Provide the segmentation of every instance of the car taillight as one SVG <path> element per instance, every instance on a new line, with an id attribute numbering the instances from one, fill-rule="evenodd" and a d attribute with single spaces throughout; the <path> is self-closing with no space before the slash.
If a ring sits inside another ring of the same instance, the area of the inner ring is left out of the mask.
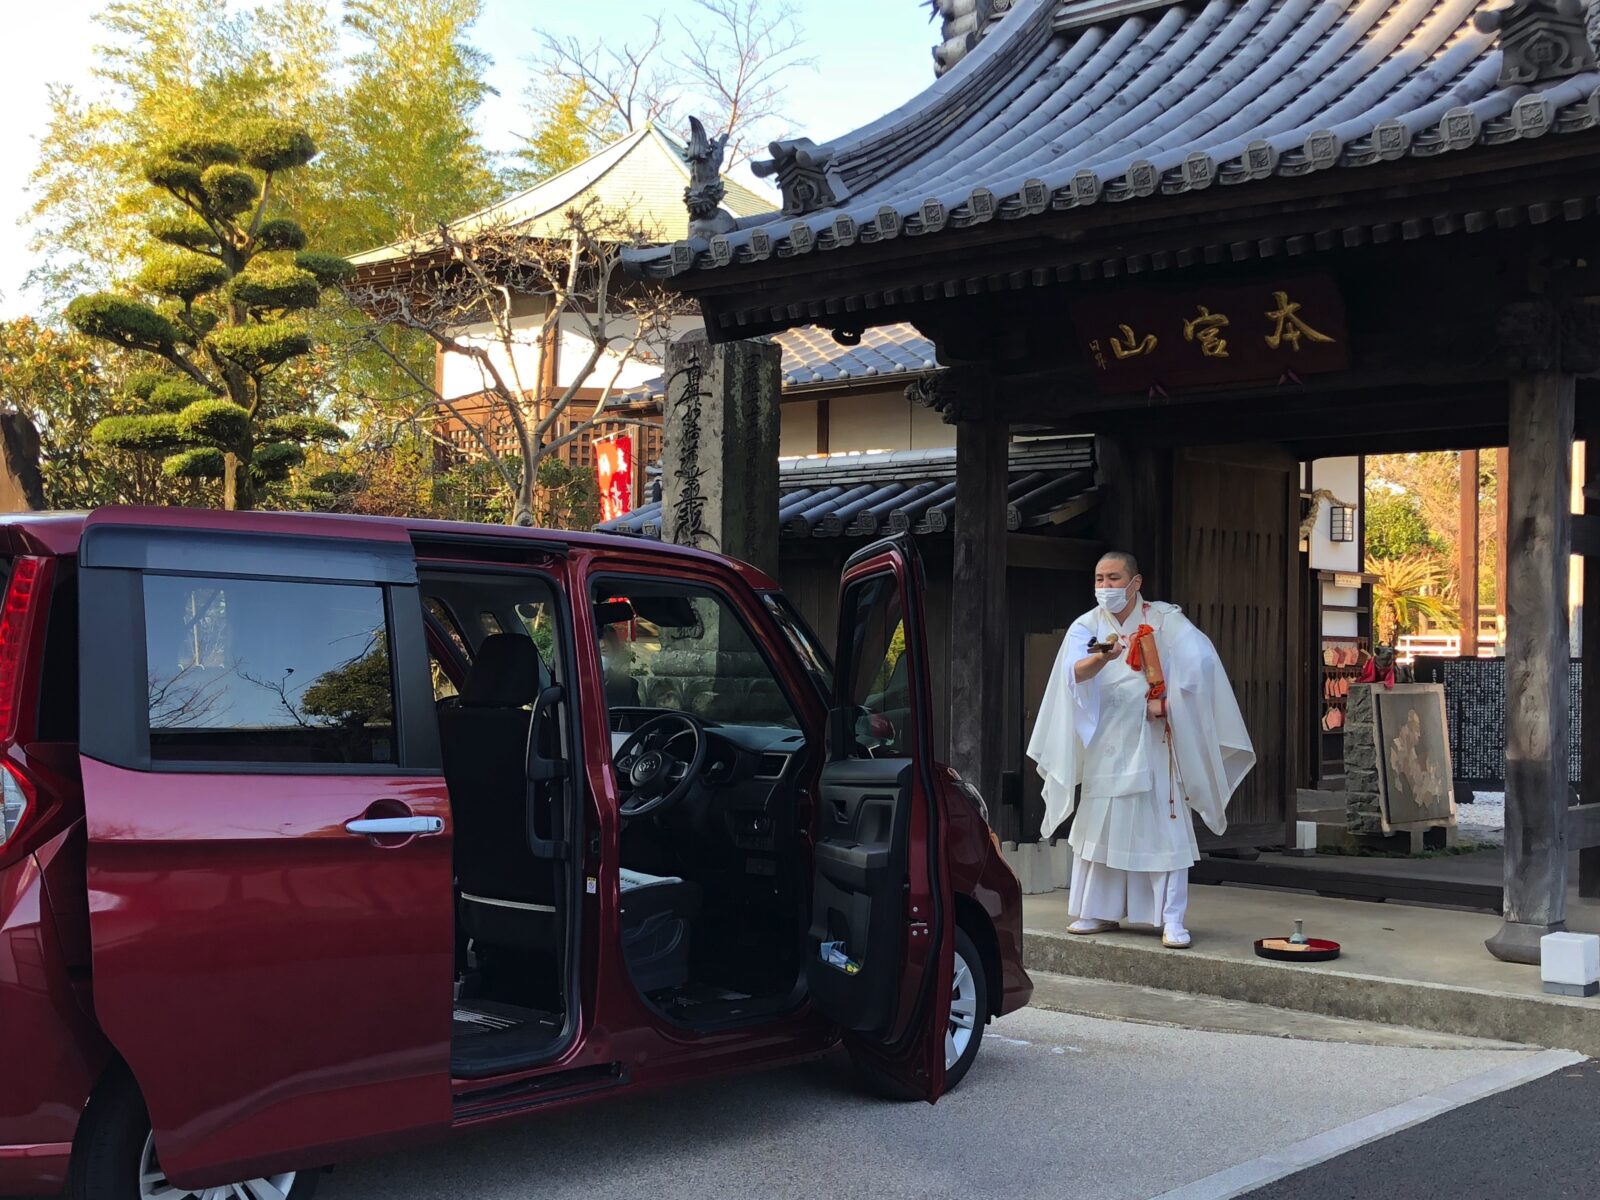
<path id="1" fill-rule="evenodd" d="M 23 823 L 33 805 L 32 788 L 7 764 L 0 764 L 0 848 L 4 848 L 12 839 Z"/>
<path id="2" fill-rule="evenodd" d="M 32 639 L 32 633 L 43 590 L 43 560 L 35 557 L 18 557 L 14 562 L 0 611 L 0 740 L 9 745 L 16 740 L 26 671 L 25 652 Z"/>

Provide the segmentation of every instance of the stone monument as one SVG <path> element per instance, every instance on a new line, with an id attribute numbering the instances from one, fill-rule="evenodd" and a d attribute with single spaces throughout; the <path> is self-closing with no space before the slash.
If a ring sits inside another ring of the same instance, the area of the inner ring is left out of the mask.
<path id="1" fill-rule="evenodd" d="M 712 345 L 703 330 L 692 330 L 669 344 L 666 354 L 662 471 L 664 541 L 701 548 L 746 561 L 776 578 L 778 563 L 778 407 L 781 382 L 781 349 L 770 341 L 739 341 Z"/>

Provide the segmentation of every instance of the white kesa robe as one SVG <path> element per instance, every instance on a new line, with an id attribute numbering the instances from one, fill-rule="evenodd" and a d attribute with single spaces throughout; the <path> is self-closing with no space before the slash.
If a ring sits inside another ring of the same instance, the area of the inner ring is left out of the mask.
<path id="1" fill-rule="evenodd" d="M 1074 621 L 1060 649 L 1027 750 L 1042 776 L 1045 813 L 1041 833 L 1046 838 L 1077 809 L 1069 840 L 1075 855 L 1069 912 L 1073 917 L 1182 928 L 1187 899 L 1187 869 L 1199 858 L 1190 807 L 1216 835 L 1226 831 L 1226 804 L 1256 758 L 1227 675 L 1209 640 L 1172 604 L 1145 601 L 1141 595 L 1123 624 L 1100 607 Z M 1125 646 L 1142 623 L 1152 627 L 1166 683 L 1168 721 L 1150 721 L 1146 714 L 1147 687 L 1142 673 L 1128 666 L 1126 650 L 1085 684 L 1075 681 L 1074 665 L 1089 654 L 1088 643 L 1119 633 Z"/>

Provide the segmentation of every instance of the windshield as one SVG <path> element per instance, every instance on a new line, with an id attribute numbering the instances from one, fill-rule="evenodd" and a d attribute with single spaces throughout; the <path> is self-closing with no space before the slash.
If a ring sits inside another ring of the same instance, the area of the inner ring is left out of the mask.
<path id="1" fill-rule="evenodd" d="M 833 673 L 832 664 L 809 627 L 783 594 L 778 592 L 764 592 L 762 596 L 763 601 L 781 629 L 790 645 L 799 657 L 826 702 L 831 702 L 833 691 Z"/>

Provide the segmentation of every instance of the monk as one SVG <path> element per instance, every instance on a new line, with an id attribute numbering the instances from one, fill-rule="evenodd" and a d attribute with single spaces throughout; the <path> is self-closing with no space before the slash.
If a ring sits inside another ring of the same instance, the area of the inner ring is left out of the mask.
<path id="1" fill-rule="evenodd" d="M 1068 908 L 1073 935 L 1115 930 L 1121 922 L 1161 928 L 1165 946 L 1184 949 L 1193 941 L 1186 925 L 1189 868 L 1199 859 L 1191 809 L 1219 836 L 1226 830 L 1226 804 L 1256 758 L 1227 675 L 1210 641 L 1172 604 L 1145 600 L 1137 561 L 1119 550 L 1102 556 L 1095 570 L 1095 607 L 1071 625 L 1057 658 L 1027 750 L 1042 776 L 1045 811 L 1041 834 L 1046 837 L 1076 812 L 1069 838 L 1074 860 Z"/>

